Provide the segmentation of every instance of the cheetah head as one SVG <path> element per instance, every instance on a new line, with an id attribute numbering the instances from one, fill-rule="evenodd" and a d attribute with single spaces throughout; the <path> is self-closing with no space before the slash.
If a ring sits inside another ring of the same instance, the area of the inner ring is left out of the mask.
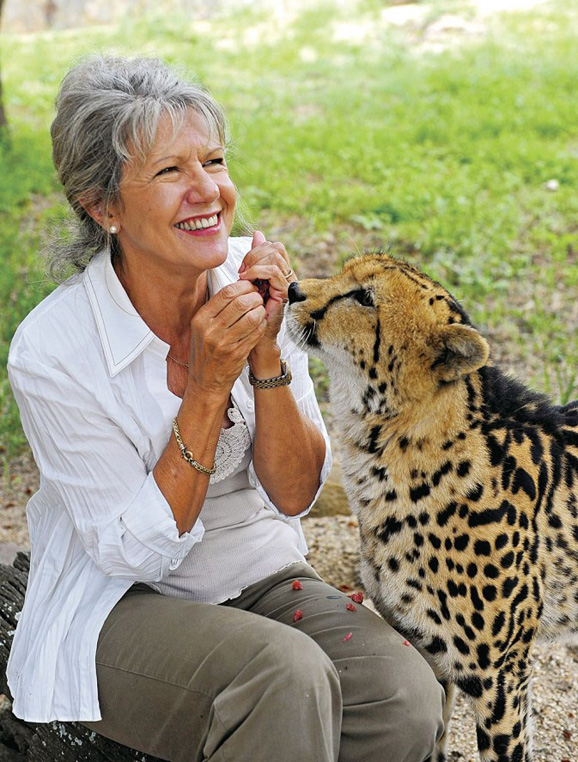
<path id="1" fill-rule="evenodd" d="M 465 375 L 486 364 L 489 352 L 487 343 L 472 325 L 464 310 L 449 292 L 414 267 L 383 254 L 370 254 L 348 260 L 338 275 L 324 279 L 305 279 L 290 286 L 286 318 L 288 330 L 293 340 L 324 362 L 330 376 L 332 396 L 337 392 L 352 405 L 377 413 L 395 415 L 410 404 L 430 404 L 438 394 Z"/>

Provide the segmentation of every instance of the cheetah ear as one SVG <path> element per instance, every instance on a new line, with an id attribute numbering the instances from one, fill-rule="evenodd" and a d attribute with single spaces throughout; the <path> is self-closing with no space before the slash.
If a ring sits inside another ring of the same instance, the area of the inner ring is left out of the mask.
<path id="1" fill-rule="evenodd" d="M 474 327 L 458 323 L 444 327 L 440 334 L 434 339 L 434 346 L 438 355 L 430 367 L 442 382 L 447 382 L 455 381 L 460 377 L 476 370 L 486 364 L 489 356 L 489 347 L 487 342 Z"/>

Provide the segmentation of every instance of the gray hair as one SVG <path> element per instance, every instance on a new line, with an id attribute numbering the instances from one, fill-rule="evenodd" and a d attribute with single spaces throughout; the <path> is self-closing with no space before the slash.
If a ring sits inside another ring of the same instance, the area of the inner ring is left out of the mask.
<path id="1" fill-rule="evenodd" d="M 50 275 L 57 278 L 72 267 L 81 272 L 95 254 L 108 246 L 114 258 L 120 255 L 118 241 L 89 215 L 84 207 L 100 204 L 105 215 L 110 207 L 120 201 L 120 185 L 123 167 L 131 160 L 144 161 L 153 147 L 161 119 L 168 114 L 175 135 L 190 108 L 204 117 L 210 129 L 225 147 L 227 138 L 227 127 L 222 109 L 201 85 L 187 81 L 180 73 L 155 58 L 129 58 L 97 55 L 86 58 L 70 70 L 63 80 L 56 101 L 57 113 L 51 127 L 54 164 L 68 200 L 77 218 L 67 240 L 53 245 L 48 255 Z"/>

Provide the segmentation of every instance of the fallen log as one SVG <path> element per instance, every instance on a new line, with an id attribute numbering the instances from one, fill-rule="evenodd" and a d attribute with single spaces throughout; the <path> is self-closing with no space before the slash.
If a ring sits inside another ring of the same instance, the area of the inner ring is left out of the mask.
<path id="1" fill-rule="evenodd" d="M 27 553 L 19 552 L 12 566 L 0 565 L 0 692 L 4 694 L 0 698 L 0 762 L 88 762 L 161 762 L 159 759 L 116 743 L 76 723 L 55 722 L 44 724 L 27 723 L 15 717 L 11 710 L 11 701 L 6 679 L 6 666 L 18 617 L 23 605 L 29 570 L 29 557 Z"/>

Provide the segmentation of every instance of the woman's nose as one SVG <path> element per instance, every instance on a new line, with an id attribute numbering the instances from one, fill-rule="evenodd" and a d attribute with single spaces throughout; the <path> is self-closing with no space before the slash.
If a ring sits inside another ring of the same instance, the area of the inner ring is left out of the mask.
<path id="1" fill-rule="evenodd" d="M 220 189 L 217 183 L 211 178 L 209 174 L 204 171 L 200 171 L 191 176 L 187 196 L 189 202 L 194 203 L 212 201 L 220 196 Z"/>

